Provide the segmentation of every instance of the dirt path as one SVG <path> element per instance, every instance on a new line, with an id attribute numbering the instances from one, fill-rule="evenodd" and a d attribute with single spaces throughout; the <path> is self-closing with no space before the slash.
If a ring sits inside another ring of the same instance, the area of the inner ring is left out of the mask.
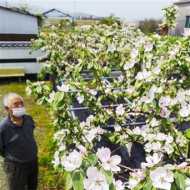
<path id="1" fill-rule="evenodd" d="M 3 168 L 3 159 L 4 158 L 0 157 L 0 190 L 7 190 L 6 178 L 5 175 Z"/>

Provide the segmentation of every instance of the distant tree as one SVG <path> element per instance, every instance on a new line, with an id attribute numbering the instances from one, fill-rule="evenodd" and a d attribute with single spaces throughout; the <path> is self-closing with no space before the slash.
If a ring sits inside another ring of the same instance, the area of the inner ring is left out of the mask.
<path id="1" fill-rule="evenodd" d="M 21 2 L 18 7 L 21 11 L 26 12 L 30 12 L 30 6 L 25 2 Z"/>
<path id="2" fill-rule="evenodd" d="M 139 27 L 143 33 L 144 32 L 146 34 L 157 32 L 158 32 L 159 28 L 160 23 L 161 25 L 161 20 L 151 19 L 144 19 L 146 20 L 141 20 L 139 23 Z"/>
<path id="3" fill-rule="evenodd" d="M 161 10 L 163 10 L 164 17 L 163 21 L 160 25 L 159 30 L 160 35 L 168 35 L 169 30 L 173 29 L 174 27 L 175 29 L 176 23 L 177 7 L 173 5 L 168 7 L 167 7 Z"/>
<path id="4" fill-rule="evenodd" d="M 104 24 L 110 26 L 116 23 L 119 25 L 121 25 L 121 21 L 116 17 L 112 15 L 108 17 L 106 17 L 100 20 L 100 24 Z"/>
<path id="5" fill-rule="evenodd" d="M 30 6 L 29 8 L 28 4 L 24 3 L 20 4 L 16 5 L 18 6 L 10 6 L 10 8 L 12 8 L 14 10 L 19 11 L 25 13 L 29 13 L 30 11 Z"/>

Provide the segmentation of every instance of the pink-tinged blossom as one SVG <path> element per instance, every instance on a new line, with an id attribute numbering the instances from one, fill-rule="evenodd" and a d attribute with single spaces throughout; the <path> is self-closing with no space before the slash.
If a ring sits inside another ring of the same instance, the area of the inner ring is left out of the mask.
<path id="1" fill-rule="evenodd" d="M 87 170 L 87 177 L 88 178 L 84 179 L 84 189 L 87 190 L 109 190 L 109 186 L 104 175 L 99 171 L 98 170 L 96 167 L 89 167 Z"/>
<path id="2" fill-rule="evenodd" d="M 111 152 L 109 148 L 107 148 L 101 147 L 103 148 L 99 148 L 96 155 L 97 155 L 98 158 L 101 162 L 102 167 L 106 170 L 107 170 L 111 171 L 116 172 L 120 171 L 120 167 L 117 165 L 119 165 L 121 161 L 121 157 L 117 155 L 111 156 Z"/>

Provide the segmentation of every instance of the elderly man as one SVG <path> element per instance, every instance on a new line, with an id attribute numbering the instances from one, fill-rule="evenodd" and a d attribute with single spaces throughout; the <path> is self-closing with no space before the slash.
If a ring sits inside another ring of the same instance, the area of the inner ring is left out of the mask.
<path id="1" fill-rule="evenodd" d="M 26 115 L 24 105 L 23 98 L 15 93 L 9 93 L 4 97 L 3 102 L 5 108 L 8 114 L 8 115 L 0 124 L 0 152 L 4 159 L 4 169 L 7 176 L 9 190 L 37 190 L 38 168 L 37 149 L 37 145 L 33 135 L 33 131 L 35 127 L 33 120 L 30 115 Z"/>

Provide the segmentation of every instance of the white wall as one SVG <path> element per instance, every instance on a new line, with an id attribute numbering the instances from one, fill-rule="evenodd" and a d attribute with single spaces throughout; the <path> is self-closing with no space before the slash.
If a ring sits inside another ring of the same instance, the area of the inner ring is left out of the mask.
<path id="1" fill-rule="evenodd" d="M 0 59 L 19 59 L 32 58 L 36 58 L 40 57 L 44 55 L 41 51 L 32 51 L 31 53 L 31 48 L 17 47 L 6 47 L 1 48 L 0 46 Z M 26 63 L 24 62 L 22 63 L 0 63 L 0 68 L 15 68 L 20 67 L 24 68 L 26 73 L 29 74 L 39 73 L 39 72 L 41 68 L 41 64 L 34 62 L 30 62 Z"/>
<path id="2" fill-rule="evenodd" d="M 178 9 L 177 20 L 176 19 L 177 23 L 176 30 L 175 29 L 177 35 L 181 34 L 179 35 L 183 35 L 185 26 L 186 18 L 186 16 L 190 16 L 190 3 L 188 4 L 184 4 L 178 5 Z"/>
<path id="3" fill-rule="evenodd" d="M 42 65 L 38 63 L 34 62 L 32 63 L 0 63 L 0 68 L 24 68 L 26 74 L 35 74 L 39 73 L 40 70 Z"/>
<path id="4" fill-rule="evenodd" d="M 35 58 L 43 56 L 41 55 L 43 54 L 39 51 L 32 51 L 31 48 L 21 47 L 12 47 L 14 48 L 9 47 L 5 47 L 1 48 L 0 46 L 0 59 L 17 59 L 21 58 L 19 59 L 30 58 Z"/>
<path id="5" fill-rule="evenodd" d="M 0 33 L 5 34 L 37 34 L 38 32 L 38 27 L 37 18 L 33 16 L 27 15 L 7 10 L 0 8 Z"/>

